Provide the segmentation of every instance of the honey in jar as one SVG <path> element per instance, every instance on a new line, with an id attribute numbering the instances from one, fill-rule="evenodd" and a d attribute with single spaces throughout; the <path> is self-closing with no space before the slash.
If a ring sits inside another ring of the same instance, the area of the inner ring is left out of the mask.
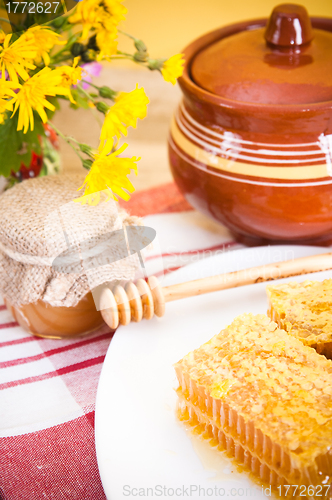
<path id="1" fill-rule="evenodd" d="M 7 307 L 19 325 L 32 334 L 41 337 L 46 337 L 55 339 L 87 335 L 93 332 L 103 326 L 104 322 L 100 312 L 96 310 L 96 307 L 91 293 L 88 293 L 76 306 L 68 307 L 57 307 L 51 306 L 41 300 L 37 302 L 15 307 L 5 300 Z"/>

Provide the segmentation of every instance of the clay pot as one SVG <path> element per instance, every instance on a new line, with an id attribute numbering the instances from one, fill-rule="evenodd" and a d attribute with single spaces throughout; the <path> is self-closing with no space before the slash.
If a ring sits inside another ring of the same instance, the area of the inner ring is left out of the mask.
<path id="1" fill-rule="evenodd" d="M 244 22 L 219 29 L 199 38 L 185 49 L 185 71 L 179 82 L 184 96 L 172 123 L 169 144 L 169 154 L 172 173 L 177 184 L 191 205 L 224 224 L 241 239 L 254 244 L 270 241 L 283 241 L 321 243 L 332 239 L 332 18 L 310 18 L 304 7 L 285 4 L 276 8 L 270 18 Z"/>

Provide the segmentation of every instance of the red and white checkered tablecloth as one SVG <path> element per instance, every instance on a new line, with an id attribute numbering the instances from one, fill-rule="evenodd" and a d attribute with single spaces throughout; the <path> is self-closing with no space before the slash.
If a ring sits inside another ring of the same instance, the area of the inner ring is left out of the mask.
<path id="1" fill-rule="evenodd" d="M 4 306 L 0 304 L 0 500 L 105 500 L 105 496 L 99 475 L 95 451 L 94 430 L 94 416 L 97 387 L 102 366 L 112 335 L 106 326 L 90 337 L 66 340 L 50 340 L 33 337 L 18 326 Z M 156 229 L 160 243 L 165 274 L 189 263 L 227 249 L 238 248 L 228 230 L 192 210 L 180 194 L 175 185 L 171 184 L 137 193 L 124 205 L 130 213 L 145 217 L 145 224 Z"/>

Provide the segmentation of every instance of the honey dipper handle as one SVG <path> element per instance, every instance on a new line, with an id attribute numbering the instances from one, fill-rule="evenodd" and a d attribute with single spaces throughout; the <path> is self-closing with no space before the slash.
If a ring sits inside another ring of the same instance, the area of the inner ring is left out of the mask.
<path id="1" fill-rule="evenodd" d="M 162 288 L 165 302 L 169 302 L 189 297 L 201 295 L 215 291 L 233 288 L 245 285 L 283 278 L 287 277 L 332 269 L 332 252 L 310 256 L 251 268 L 191 281 Z"/>
<path id="2" fill-rule="evenodd" d="M 221 290 L 233 288 L 245 285 L 314 272 L 332 269 L 332 252 L 275 263 L 187 282 L 162 288 L 159 283 L 157 278 L 153 276 L 146 281 L 141 279 L 135 284 L 129 282 L 124 290 L 119 284 L 112 290 L 106 285 L 101 293 L 101 313 L 104 320 L 112 330 L 116 328 L 121 324 L 126 326 L 131 320 L 139 321 L 143 318 L 150 319 L 155 315 L 162 317 L 165 312 L 165 303 L 176 300 Z"/>

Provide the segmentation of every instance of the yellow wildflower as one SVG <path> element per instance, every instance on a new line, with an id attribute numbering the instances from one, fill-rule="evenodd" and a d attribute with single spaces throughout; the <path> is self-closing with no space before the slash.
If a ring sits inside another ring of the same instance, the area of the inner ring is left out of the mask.
<path id="1" fill-rule="evenodd" d="M 24 80 L 29 79 L 29 75 L 25 69 L 36 69 L 32 62 L 36 57 L 38 51 L 34 40 L 26 41 L 23 36 L 19 38 L 10 45 L 12 34 L 8 34 L 5 38 L 3 46 L 0 46 L 0 69 L 2 73 L 2 79 L 5 79 L 5 72 L 7 71 L 9 77 L 13 82 L 18 83 L 18 75 Z"/>
<path id="2" fill-rule="evenodd" d="M 100 145 L 102 146 L 105 141 L 111 141 L 115 136 L 118 140 L 122 135 L 127 136 L 127 129 L 129 126 L 136 128 L 138 118 L 142 119 L 146 117 L 147 111 L 147 105 L 149 101 L 143 88 L 138 88 L 137 84 L 135 89 L 129 93 L 125 92 L 121 92 L 115 99 L 115 103 L 106 114 L 100 137 Z"/>
<path id="3" fill-rule="evenodd" d="M 36 58 L 36 62 L 40 63 L 42 59 L 47 67 L 50 62 L 50 58 L 49 54 L 52 49 L 57 43 L 59 45 L 67 43 L 64 41 L 59 41 L 58 39 L 60 35 L 56 33 L 50 29 L 40 26 L 34 26 L 36 27 L 29 28 L 21 37 L 25 39 L 27 42 L 31 41 L 35 45 L 37 52 Z"/>
<path id="4" fill-rule="evenodd" d="M 125 8 L 122 4 L 122 0 L 103 0 L 102 4 L 103 4 L 104 7 L 106 12 L 108 13 L 113 24 L 118 25 L 121 21 L 125 19 L 125 16 L 127 12 L 126 6 Z"/>
<path id="5" fill-rule="evenodd" d="M 2 30 L 0 28 L 0 44 L 3 44 L 5 40 L 6 36 L 6 33 Z"/>
<path id="6" fill-rule="evenodd" d="M 100 61 L 101 59 L 109 57 L 117 53 L 117 46 L 118 44 L 116 40 L 117 35 L 117 31 L 115 27 L 113 27 L 113 31 L 109 31 L 102 29 L 98 30 L 96 37 L 96 42 L 98 47 L 100 51 L 97 57 L 97 60 Z"/>
<path id="7" fill-rule="evenodd" d="M 101 6 L 99 0 L 84 0 L 79 2 L 75 9 L 74 14 L 69 17 L 69 21 L 73 24 L 82 24 L 83 26 L 81 40 L 85 40 L 89 35 L 90 30 L 97 27 L 99 23 L 103 10 Z"/>
<path id="8" fill-rule="evenodd" d="M 53 70 L 61 76 L 60 86 L 70 89 L 71 85 L 76 85 L 82 78 L 82 72 L 85 72 L 82 68 L 77 66 L 80 57 L 76 57 L 73 62 L 73 66 L 64 65 L 58 67 Z M 75 102 L 69 90 L 68 96 L 71 102 L 75 104 Z"/>
<path id="9" fill-rule="evenodd" d="M 68 88 L 72 85 L 76 85 L 82 78 L 82 73 L 86 73 L 82 68 L 78 66 L 79 58 L 80 57 L 76 57 L 73 62 L 73 66 L 64 65 L 57 67 L 54 71 L 61 75 L 61 80 L 60 85 L 64 87 L 68 87 Z"/>
<path id="10" fill-rule="evenodd" d="M 28 130 L 30 124 L 30 129 L 34 130 L 34 124 L 33 109 L 39 114 L 43 122 L 47 122 L 47 115 L 44 108 L 54 111 L 56 107 L 46 99 L 46 96 L 52 96 L 61 95 L 70 96 L 70 91 L 68 88 L 61 86 L 62 77 L 59 72 L 48 67 L 47 66 L 33 76 L 22 85 L 19 85 L 20 89 L 13 99 L 14 108 L 13 115 L 19 109 L 18 125 L 17 130 L 24 130 L 25 134 Z"/>
<path id="11" fill-rule="evenodd" d="M 174 86 L 177 79 L 182 75 L 184 62 L 183 54 L 176 54 L 164 62 L 161 68 L 161 72 L 163 77 L 166 82 L 171 82 Z"/>
<path id="12" fill-rule="evenodd" d="M 80 189 L 84 188 L 84 194 L 76 200 L 83 204 L 87 203 L 90 205 L 97 205 L 101 199 L 100 192 L 107 192 L 108 199 L 112 198 L 118 201 L 117 196 L 127 201 L 130 197 L 127 191 L 131 193 L 134 191 L 134 187 L 127 177 L 133 169 L 137 175 L 137 167 L 136 162 L 141 159 L 135 157 L 129 158 L 117 157 L 128 147 L 125 143 L 119 150 L 112 152 L 112 144 L 107 145 L 95 155 L 93 163 L 89 172 L 86 177 L 83 185 Z"/>
<path id="13" fill-rule="evenodd" d="M 69 19 L 70 22 L 74 24 L 83 24 L 83 30 L 81 39 L 84 40 L 88 37 L 91 29 L 97 29 L 98 32 L 100 28 L 110 31 L 110 25 L 116 26 L 120 21 L 124 19 L 127 9 L 121 4 L 121 0 L 85 0 L 78 3 L 74 13 Z"/>
<path id="14" fill-rule="evenodd" d="M 8 99 L 12 97 L 17 97 L 13 89 L 14 88 L 16 88 L 16 84 L 14 84 L 11 82 L 3 80 L 0 80 L 0 124 L 4 122 L 5 114 L 7 110 L 11 111 L 12 109 L 12 100 Z"/>

